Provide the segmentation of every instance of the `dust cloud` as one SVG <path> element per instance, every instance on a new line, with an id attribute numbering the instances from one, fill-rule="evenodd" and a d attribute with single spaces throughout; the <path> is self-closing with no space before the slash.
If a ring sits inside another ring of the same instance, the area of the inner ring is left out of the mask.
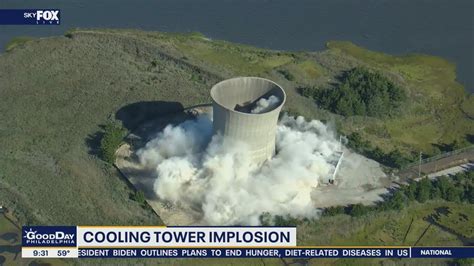
<path id="1" fill-rule="evenodd" d="M 279 98 L 273 95 L 271 95 L 268 99 L 264 98 L 259 99 L 256 103 L 256 105 L 251 111 L 251 113 L 257 114 L 264 113 L 271 110 L 280 103 L 280 102 Z"/>
<path id="2" fill-rule="evenodd" d="M 183 204 L 199 210 L 202 215 L 203 222 L 210 225 L 259 225 L 259 216 L 265 211 L 275 215 L 290 215 L 296 217 L 316 217 L 319 211 L 311 199 L 311 191 L 334 171 L 334 159 L 339 149 L 339 143 L 331 129 L 319 121 L 307 121 L 302 117 L 283 117 L 277 126 L 276 141 L 276 155 L 259 167 L 250 160 L 249 147 L 244 143 L 228 139 L 224 141 L 221 135 L 212 135 L 212 122 L 209 116 L 202 115 L 193 120 L 189 120 L 176 126 L 169 125 L 137 152 L 140 162 L 148 168 L 156 169 L 156 180 L 154 184 L 154 190 L 160 199 L 176 204 Z"/>

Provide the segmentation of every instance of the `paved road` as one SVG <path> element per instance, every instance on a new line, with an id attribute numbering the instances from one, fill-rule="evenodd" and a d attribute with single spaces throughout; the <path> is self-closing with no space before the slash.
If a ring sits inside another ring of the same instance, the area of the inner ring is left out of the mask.
<path id="1" fill-rule="evenodd" d="M 429 174 L 428 177 L 430 178 L 434 178 L 447 175 L 451 175 L 464 171 L 466 171 L 474 169 L 474 163 L 470 163 L 472 162 L 449 168 L 444 170 Z"/>

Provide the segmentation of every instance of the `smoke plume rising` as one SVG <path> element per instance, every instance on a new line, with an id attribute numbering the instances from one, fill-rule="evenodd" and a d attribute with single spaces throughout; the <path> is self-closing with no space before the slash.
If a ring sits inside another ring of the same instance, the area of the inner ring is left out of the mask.
<path id="1" fill-rule="evenodd" d="M 204 223 L 211 225 L 233 225 L 237 224 L 252 225 L 259 225 L 259 217 L 264 211 L 276 215 L 289 215 L 297 217 L 315 217 L 318 213 L 317 208 L 313 206 L 310 195 L 313 187 L 317 186 L 320 179 L 327 178 L 334 169 L 333 161 L 339 144 L 331 130 L 319 121 L 305 121 L 303 117 L 294 118 L 285 116 L 278 124 L 276 138 L 276 155 L 259 168 L 250 159 L 248 147 L 243 143 L 231 140 L 224 141 L 220 135 L 212 136 L 212 121 L 208 116 L 203 115 L 194 120 L 190 120 L 176 126 L 169 125 L 137 153 L 141 163 L 156 170 L 156 178 L 154 189 L 159 198 L 177 204 L 184 204 L 200 210 Z"/>

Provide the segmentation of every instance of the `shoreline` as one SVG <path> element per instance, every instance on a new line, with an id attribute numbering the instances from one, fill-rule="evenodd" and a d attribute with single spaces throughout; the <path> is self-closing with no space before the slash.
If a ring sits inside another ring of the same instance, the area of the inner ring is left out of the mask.
<path id="1" fill-rule="evenodd" d="M 263 45 L 257 45 L 250 42 L 238 42 L 229 40 L 210 37 L 198 31 L 172 31 L 146 30 L 139 28 L 111 28 L 91 27 L 84 28 L 74 27 L 65 30 L 60 34 L 51 34 L 39 36 L 32 36 L 20 34 L 15 36 L 10 36 L 1 42 L 0 38 L 0 55 L 8 52 L 8 48 L 15 39 L 25 39 L 34 40 L 54 38 L 65 36 L 71 32 L 85 30 L 98 31 L 105 30 L 134 32 L 132 31 L 176 35 L 181 35 L 185 36 L 190 35 L 198 35 L 208 41 L 217 41 L 226 42 L 237 45 L 242 45 L 264 50 L 285 52 L 286 53 L 297 53 L 301 52 L 310 53 L 315 53 L 322 52 L 328 49 L 328 44 L 332 42 L 347 42 L 359 47 L 363 47 L 368 50 L 379 53 L 395 57 L 423 56 L 439 58 L 454 66 L 456 75 L 456 81 L 463 86 L 465 92 L 471 95 L 474 95 L 474 85 L 470 89 L 468 85 L 470 83 L 467 79 L 459 77 L 464 76 L 460 71 L 459 63 L 452 57 L 433 54 L 425 52 L 392 52 L 387 49 L 380 49 L 364 43 L 360 43 L 355 40 L 341 40 L 333 39 L 324 41 L 319 45 L 321 49 L 277 49 Z M 465 70 L 461 72 L 469 72 Z"/>

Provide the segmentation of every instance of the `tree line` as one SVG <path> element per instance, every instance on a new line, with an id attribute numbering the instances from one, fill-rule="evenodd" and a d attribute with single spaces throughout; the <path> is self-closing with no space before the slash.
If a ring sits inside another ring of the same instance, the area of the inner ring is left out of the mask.
<path id="1" fill-rule="evenodd" d="M 367 206 L 360 204 L 355 204 L 347 206 L 338 206 L 326 208 L 323 212 L 323 216 L 332 216 L 340 214 L 346 214 L 355 217 L 362 216 L 372 212 L 391 210 L 400 210 L 407 206 L 407 203 L 416 201 L 422 203 L 431 200 L 437 200 L 441 199 L 450 202 L 464 202 L 474 204 L 474 170 L 467 172 L 461 172 L 451 176 L 443 176 L 432 180 L 428 178 L 424 178 L 417 182 L 413 181 L 406 185 L 403 185 L 392 193 L 386 196 L 385 200 L 373 206 Z"/>
<path id="2" fill-rule="evenodd" d="M 404 155 L 397 149 L 395 149 L 387 153 L 383 152 L 379 147 L 375 147 L 371 145 L 369 141 L 364 141 L 359 133 L 354 132 L 347 136 L 348 142 L 348 146 L 355 151 L 363 155 L 387 166 L 400 169 L 401 168 L 409 163 L 413 162 L 415 158 L 413 157 L 408 157 Z"/>

